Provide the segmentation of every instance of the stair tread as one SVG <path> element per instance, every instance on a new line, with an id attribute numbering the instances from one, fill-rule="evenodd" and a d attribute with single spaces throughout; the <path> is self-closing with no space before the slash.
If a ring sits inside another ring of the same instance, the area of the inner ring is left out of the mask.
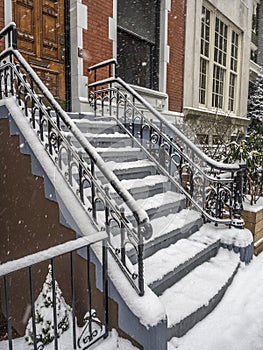
<path id="1" fill-rule="evenodd" d="M 201 214 L 196 211 L 188 209 L 184 209 L 177 213 L 172 213 L 165 217 L 162 217 L 154 219 L 151 222 L 153 229 L 153 234 L 150 240 L 153 240 L 177 229 L 181 228 L 185 225 L 200 219 L 201 215 Z"/>
<path id="2" fill-rule="evenodd" d="M 117 132 L 111 133 L 110 134 L 104 133 L 95 133 L 83 132 L 83 135 L 88 139 L 95 139 L 106 140 L 113 139 L 111 140 L 120 139 L 126 139 L 130 140 L 129 136 L 126 134 L 121 133 Z M 64 136 L 73 135 L 69 132 L 63 132 Z"/>
<path id="3" fill-rule="evenodd" d="M 83 125 L 100 126 L 116 126 L 117 124 L 118 123 L 114 120 L 107 121 L 105 120 L 91 120 L 83 118 L 81 119 L 74 119 L 74 123 L 78 125 L 80 128 Z"/>
<path id="4" fill-rule="evenodd" d="M 201 307 L 207 305 L 211 299 L 215 296 L 228 281 L 234 273 L 239 264 L 239 256 L 221 247 L 217 255 L 196 268 L 174 285 L 166 290 L 159 298 L 165 308 L 168 318 L 168 327 L 170 328 L 178 323 Z"/>
<path id="5" fill-rule="evenodd" d="M 150 197 L 144 199 L 140 199 L 136 201 L 138 205 L 144 209 L 144 210 L 157 209 L 161 207 L 161 206 L 174 204 L 180 202 L 180 201 L 185 199 L 186 198 L 182 195 L 171 191 L 167 191 L 167 192 L 160 193 Z M 127 215 L 129 215 L 129 212 L 127 212 Z"/>
<path id="6" fill-rule="evenodd" d="M 157 252 L 144 260 L 145 271 L 146 281 L 148 285 L 152 284 L 154 282 L 161 280 L 164 276 L 173 271 L 181 265 L 188 261 L 199 253 L 206 249 L 207 249 L 208 245 L 201 241 L 195 241 L 188 239 L 182 239 L 177 242 L 164 249 L 161 249 Z"/>
<path id="7" fill-rule="evenodd" d="M 155 186 L 155 185 L 164 183 L 168 182 L 168 178 L 166 176 L 162 175 L 151 175 L 141 179 L 121 180 L 121 182 L 127 190 L 131 189 L 146 186 Z"/>
<path id="8" fill-rule="evenodd" d="M 122 185 L 128 190 L 144 188 L 142 187 L 148 187 L 155 186 L 161 184 L 167 183 L 169 179 L 165 176 L 161 175 L 151 175 L 141 179 L 121 180 Z M 90 187 L 83 190 L 86 196 L 90 196 L 91 194 L 91 189 Z M 115 191 L 111 188 L 110 191 L 110 195 L 114 197 L 115 193 L 117 195 Z"/>
<path id="9" fill-rule="evenodd" d="M 129 146 L 120 148 L 108 147 L 107 148 L 101 147 L 96 147 L 96 151 L 99 153 L 116 153 L 114 154 L 122 153 L 120 154 L 127 153 L 137 153 L 141 152 L 141 150 L 140 148 L 136 148 Z"/>
<path id="10" fill-rule="evenodd" d="M 149 160 L 145 159 L 141 160 L 140 160 L 128 162 L 117 162 L 111 161 L 107 162 L 107 167 L 111 170 L 127 170 L 135 168 L 142 168 L 150 166 L 155 166 L 155 164 Z"/>

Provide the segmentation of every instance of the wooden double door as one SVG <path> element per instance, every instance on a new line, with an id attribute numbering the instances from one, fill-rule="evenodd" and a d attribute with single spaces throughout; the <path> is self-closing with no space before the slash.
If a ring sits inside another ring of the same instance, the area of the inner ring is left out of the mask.
<path id="1" fill-rule="evenodd" d="M 65 108 L 66 93 L 65 50 L 65 31 L 64 0 L 12 0 L 13 8 L 13 19 L 16 23 L 18 31 L 18 48 L 28 62 L 36 72 L 61 105 Z"/>

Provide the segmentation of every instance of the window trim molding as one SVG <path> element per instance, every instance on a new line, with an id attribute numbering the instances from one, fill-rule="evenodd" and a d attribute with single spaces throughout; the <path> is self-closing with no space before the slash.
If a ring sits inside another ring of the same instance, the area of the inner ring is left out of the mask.
<path id="1" fill-rule="evenodd" d="M 201 17 L 203 5 L 210 13 L 209 44 L 209 58 L 201 54 L 201 35 L 202 21 L 200 21 L 200 32 L 199 39 L 200 43 L 199 48 L 199 69 L 198 92 L 198 106 L 216 112 L 217 110 L 230 115 L 232 114 L 237 115 L 240 109 L 238 101 L 240 97 L 240 90 L 242 59 L 242 31 L 228 19 L 216 9 L 205 1 L 202 2 L 201 9 Z M 225 66 L 215 61 L 214 57 L 215 41 L 215 30 L 216 18 L 227 26 L 227 49 L 226 64 Z M 232 72 L 230 65 L 231 65 L 231 56 L 232 34 L 234 31 L 238 36 L 238 52 L 236 82 L 233 111 L 229 111 L 229 88 L 230 76 Z M 224 69 L 225 71 L 223 98 L 223 104 L 222 108 L 213 106 L 212 104 L 214 72 L 215 65 Z M 206 60 L 207 70 L 205 104 L 200 103 L 200 79 L 201 59 Z"/>

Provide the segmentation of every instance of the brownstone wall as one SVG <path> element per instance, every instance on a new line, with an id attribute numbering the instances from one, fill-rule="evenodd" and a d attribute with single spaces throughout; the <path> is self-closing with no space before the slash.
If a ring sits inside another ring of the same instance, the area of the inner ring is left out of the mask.
<path id="1" fill-rule="evenodd" d="M 112 58 L 113 54 L 112 49 L 112 40 L 109 39 L 109 34 L 108 30 L 109 26 L 109 17 L 113 17 L 112 0 L 104 0 L 100 1 L 88 0 L 83 0 L 82 3 L 88 7 L 88 30 L 83 30 L 83 45 L 84 51 L 83 50 L 84 65 L 84 75 L 87 75 L 87 71 L 88 67 L 92 65 L 108 59 Z"/>
<path id="2" fill-rule="evenodd" d="M 173 111 L 181 112 L 183 105 L 183 83 L 184 67 L 184 63 L 185 21 L 185 1 L 171 0 L 171 11 L 169 12 L 168 31 L 168 43 L 170 47 L 170 60 L 167 69 L 167 92 L 169 96 L 169 109 Z"/>
<path id="3" fill-rule="evenodd" d="M 2 1 L 4 0 L 0 1 L 0 31 L 4 26 L 4 1 Z M 0 40 L 0 53 L 4 48 L 4 41 L 2 40 Z"/>
<path id="4" fill-rule="evenodd" d="M 22 155 L 19 150 L 19 137 L 9 137 L 9 124 L 8 119 L 1 119 L 0 124 L 0 233 L 1 240 L 0 249 L 0 263 L 20 258 L 25 256 L 75 238 L 75 233 L 67 228 L 59 224 L 59 212 L 57 204 L 46 199 L 44 195 L 43 177 L 39 177 L 33 176 L 31 172 L 31 160 L 30 156 Z M 24 325 L 23 320 L 26 305 L 22 300 L 29 301 L 28 276 L 27 270 L 12 276 L 10 280 L 11 291 L 11 313 L 13 313 L 13 324 L 19 333 L 23 334 Z M 47 273 L 47 264 L 42 264 L 37 270 L 37 274 L 35 282 L 36 292 L 36 296 L 39 293 Z M 67 276 L 65 264 L 60 262 L 58 268 L 59 273 L 58 277 L 63 288 L 65 285 L 65 277 L 62 281 L 60 277 Z"/>

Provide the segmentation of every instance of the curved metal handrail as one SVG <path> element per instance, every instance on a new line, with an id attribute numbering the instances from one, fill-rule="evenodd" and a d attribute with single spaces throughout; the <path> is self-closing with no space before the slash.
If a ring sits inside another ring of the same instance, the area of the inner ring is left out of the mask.
<path id="1" fill-rule="evenodd" d="M 114 234 L 110 232 L 118 227 L 122 236 L 120 247 L 115 249 L 115 258 L 130 282 L 140 295 L 144 295 L 143 252 L 143 240 L 152 237 L 152 228 L 148 215 L 139 205 L 113 172 L 107 166 L 101 157 L 67 114 L 57 102 L 41 80 L 12 43 L 12 39 L 16 39 L 16 34 L 9 35 L 16 32 L 15 24 L 11 23 L 1 31 L 0 35 L 10 37 L 9 47 L 0 54 L 0 99 L 14 95 L 26 117 L 30 117 L 31 125 L 38 135 L 40 140 L 45 146 L 50 155 L 59 166 L 63 150 L 67 152 L 68 170 L 67 175 L 68 181 L 72 187 L 72 170 L 75 166 L 78 171 L 78 197 L 84 205 L 83 195 L 85 182 L 89 183 L 91 192 L 92 206 L 91 210 L 95 224 L 97 224 L 96 212 L 98 203 L 100 201 L 105 209 L 104 225 L 109 237 Z M 130 240 L 136 250 L 138 261 L 138 273 L 131 271 L 125 260 L 125 240 Z M 129 211 L 129 215 L 112 200 L 109 191 L 110 185 Z M 65 126 L 81 147 L 82 151 L 77 152 L 71 142 L 61 129 L 61 123 Z M 103 186 L 96 178 L 95 167 L 101 173 L 109 185 Z M 89 165 L 82 157 L 88 155 Z M 43 132 L 46 127 L 47 137 Z M 38 114 L 38 119 L 36 122 L 36 110 Z M 45 143 L 45 136 L 48 141 Z M 114 227 L 111 227 L 112 222 Z"/>
<path id="2" fill-rule="evenodd" d="M 126 114 L 129 108 L 141 118 L 141 122 L 150 129 L 152 129 L 152 133 L 156 133 L 156 138 L 169 145 L 169 152 L 175 151 L 196 171 L 204 178 L 203 190 L 203 204 L 201 205 L 196 202 L 193 197 L 193 189 L 187 190 L 167 172 L 147 150 L 143 145 L 134 138 L 134 140 L 140 146 L 150 159 L 154 161 L 160 171 L 167 176 L 176 186 L 208 220 L 216 223 L 229 224 L 233 224 L 239 227 L 244 225 L 241 218 L 242 206 L 242 175 L 244 168 L 244 164 L 228 164 L 216 161 L 212 159 L 205 154 L 173 125 L 169 123 L 166 119 L 129 85 L 118 77 L 110 77 L 90 84 L 89 85 L 90 100 L 96 112 L 99 103 L 103 114 L 107 100 L 110 111 L 116 107 L 117 120 L 131 137 L 135 137 L 134 133 L 127 126 Z M 209 187 L 213 182 L 215 188 L 211 190 L 210 197 L 204 205 L 204 197 L 207 196 L 205 182 L 209 183 Z M 146 117 L 142 111 L 137 108 L 138 103 L 161 125 L 158 127 L 157 123 Z M 119 115 L 119 104 L 125 109 L 122 121 Z M 208 202 L 212 202 L 211 197 L 214 196 L 214 209 L 206 208 L 205 205 L 211 206 Z M 229 213 L 228 218 L 224 216 L 225 207 L 229 206 Z M 203 167 L 196 165 L 197 161 L 204 164 Z M 207 168 L 212 168 L 212 175 L 208 173 Z M 191 158 L 188 154 L 184 154 L 185 150 L 194 156 Z M 128 94 L 132 97 L 132 101 L 128 98 Z M 115 98 L 115 107 L 112 103 Z M 97 69 L 96 65 L 91 69 Z M 132 123 L 134 123 L 135 118 L 133 117 Z M 152 137 L 149 131 L 149 137 Z M 164 126 L 166 130 L 163 132 Z"/>

